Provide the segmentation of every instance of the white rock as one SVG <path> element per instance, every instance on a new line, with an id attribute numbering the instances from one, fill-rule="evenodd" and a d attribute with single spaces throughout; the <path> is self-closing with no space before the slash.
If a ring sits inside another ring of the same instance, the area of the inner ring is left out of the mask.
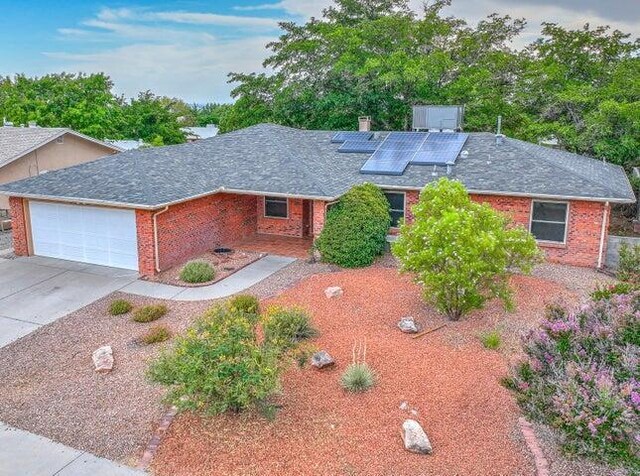
<path id="1" fill-rule="evenodd" d="M 114 362 L 113 353 L 111 346 L 103 346 L 94 351 L 92 355 L 93 362 L 95 367 L 95 371 L 100 372 L 107 372 L 112 370 Z"/>
<path id="2" fill-rule="evenodd" d="M 332 298 L 341 296 L 343 293 L 343 289 L 337 286 L 333 286 L 325 289 L 325 296 L 328 298 Z"/>
<path id="3" fill-rule="evenodd" d="M 420 326 L 416 322 L 414 318 L 410 316 L 406 316 L 401 319 L 400 320 L 397 325 L 400 330 L 405 333 L 418 333 L 420 330 Z"/>
<path id="4" fill-rule="evenodd" d="M 402 427 L 402 436 L 404 443 L 405 449 L 411 452 L 422 454 L 430 454 L 432 451 L 432 447 L 426 434 L 418 422 L 411 419 L 404 420 Z"/>
<path id="5" fill-rule="evenodd" d="M 409 409 L 409 405 L 408 402 L 404 401 L 400 404 L 399 408 L 400 410 L 405 411 Z"/>

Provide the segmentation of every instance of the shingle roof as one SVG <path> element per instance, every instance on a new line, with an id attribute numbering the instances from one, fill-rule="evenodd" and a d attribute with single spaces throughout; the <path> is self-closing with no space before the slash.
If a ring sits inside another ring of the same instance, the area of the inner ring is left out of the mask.
<path id="1" fill-rule="evenodd" d="M 0 128 L 0 167 L 5 165 L 65 134 L 70 133 L 88 140 L 102 144 L 115 150 L 120 150 L 119 147 L 103 143 L 95 139 L 85 136 L 67 128 L 22 127 L 5 126 Z"/>
<path id="2" fill-rule="evenodd" d="M 418 188 L 446 174 L 446 169 L 440 166 L 435 177 L 431 166 L 410 165 L 402 176 L 363 175 L 359 171 L 369 154 L 347 154 L 336 152 L 339 145 L 330 143 L 333 131 L 307 131 L 269 124 L 255 126 L 188 144 L 128 151 L 96 161 L 52 172 L 36 177 L 0 186 L 0 192 L 11 195 L 36 197 L 40 196 L 93 203 L 106 203 L 153 208 L 222 190 L 328 199 L 338 197 L 356 183 L 369 182 L 392 188 Z M 461 180 L 471 192 L 625 202 L 634 202 L 635 198 L 625 173 L 621 167 L 584 157 L 508 138 L 500 145 L 496 145 L 494 135 L 487 133 L 471 133 L 464 147 L 469 153 L 468 157 L 459 157 L 449 177 Z"/>

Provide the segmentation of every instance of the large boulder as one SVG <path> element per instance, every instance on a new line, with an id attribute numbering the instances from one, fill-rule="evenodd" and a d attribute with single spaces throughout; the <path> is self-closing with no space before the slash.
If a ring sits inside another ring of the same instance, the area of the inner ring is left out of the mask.
<path id="1" fill-rule="evenodd" d="M 337 286 L 333 286 L 325 289 L 325 296 L 328 298 L 333 298 L 341 296 L 343 293 L 343 289 Z"/>
<path id="2" fill-rule="evenodd" d="M 408 419 L 404 421 L 402 428 L 402 436 L 404 443 L 405 449 L 411 452 L 422 454 L 430 454 L 432 451 L 432 446 L 425 432 L 421 426 L 416 420 Z"/>
<path id="3" fill-rule="evenodd" d="M 409 316 L 401 318 L 397 325 L 400 330 L 405 333 L 417 333 L 420 331 L 420 327 L 413 317 Z"/>
<path id="4" fill-rule="evenodd" d="M 114 362 L 113 353 L 111 346 L 103 346 L 97 349 L 93 352 L 92 357 L 96 372 L 108 372 L 112 370 Z"/>
<path id="5" fill-rule="evenodd" d="M 330 354 L 326 351 L 322 350 L 313 354 L 311 358 L 311 365 L 319 369 L 321 369 L 335 365 L 335 361 Z"/>

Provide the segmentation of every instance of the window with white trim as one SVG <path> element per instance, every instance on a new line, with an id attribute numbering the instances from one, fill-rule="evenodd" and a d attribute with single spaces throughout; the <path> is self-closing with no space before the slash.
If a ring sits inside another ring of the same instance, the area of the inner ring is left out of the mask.
<path id="1" fill-rule="evenodd" d="M 569 204 L 565 202 L 553 202 L 533 201 L 531 219 L 530 230 L 536 239 L 540 241 L 560 243 L 565 243 Z"/>
<path id="2" fill-rule="evenodd" d="M 390 205 L 390 212 L 392 221 L 391 226 L 394 227 L 398 227 L 401 221 L 405 215 L 405 194 L 402 192 L 393 192 L 385 191 L 384 194 L 388 201 Z"/>
<path id="3" fill-rule="evenodd" d="M 277 197 L 265 197 L 264 202 L 264 216 L 271 218 L 288 218 L 288 202 L 287 198 Z"/>

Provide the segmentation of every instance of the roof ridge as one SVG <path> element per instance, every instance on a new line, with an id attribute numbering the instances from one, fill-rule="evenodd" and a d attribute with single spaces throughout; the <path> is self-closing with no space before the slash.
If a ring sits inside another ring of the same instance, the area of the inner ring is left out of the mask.
<path id="1" fill-rule="evenodd" d="M 594 180 L 593 178 L 574 168 L 561 163 L 542 154 L 537 153 L 536 147 L 545 147 L 514 138 L 508 138 L 509 141 L 514 143 L 515 146 L 531 153 L 535 154 L 536 158 L 540 159 L 556 167 L 563 169 L 564 171 L 568 171 L 593 184 L 604 188 L 615 196 L 619 194 L 610 187 L 609 183 L 604 183 Z M 571 152 L 554 150 L 554 152 L 560 152 L 573 155 L 581 160 L 585 159 L 600 162 L 598 159 L 588 157 Z"/>

